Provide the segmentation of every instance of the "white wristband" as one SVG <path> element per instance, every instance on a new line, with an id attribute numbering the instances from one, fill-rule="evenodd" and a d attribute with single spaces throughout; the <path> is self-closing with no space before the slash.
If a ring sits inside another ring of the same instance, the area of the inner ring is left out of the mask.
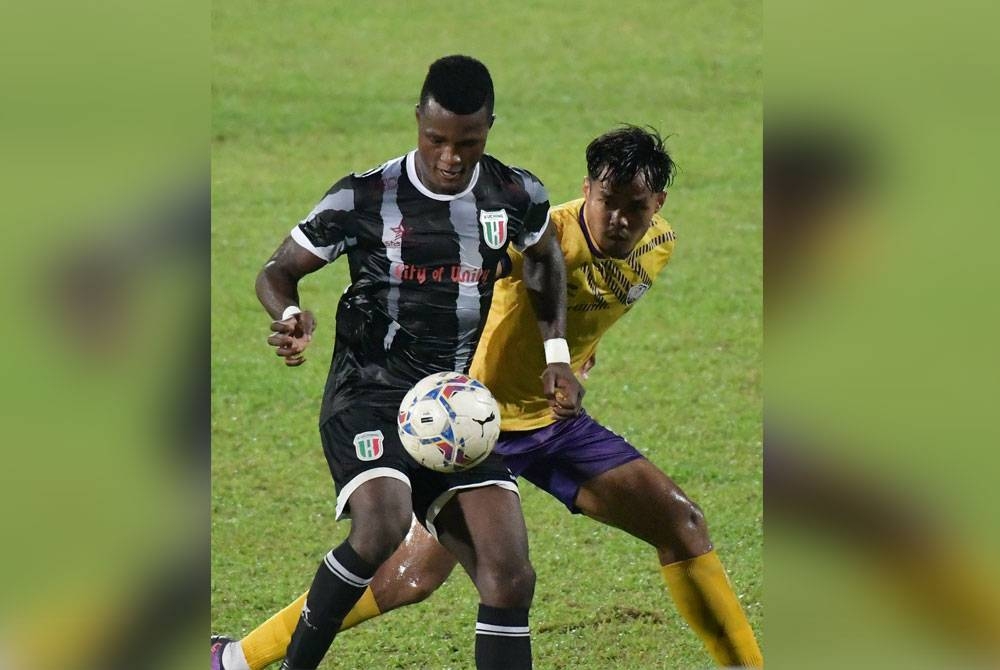
<path id="1" fill-rule="evenodd" d="M 287 319 L 297 314 L 301 313 L 302 310 L 296 305 L 291 305 L 286 307 L 281 316 L 282 321 Z"/>
<path id="2" fill-rule="evenodd" d="M 547 364 L 558 363 L 564 363 L 569 364 L 571 361 L 567 341 L 562 338 L 553 338 L 544 341 L 544 347 L 546 362 Z"/>

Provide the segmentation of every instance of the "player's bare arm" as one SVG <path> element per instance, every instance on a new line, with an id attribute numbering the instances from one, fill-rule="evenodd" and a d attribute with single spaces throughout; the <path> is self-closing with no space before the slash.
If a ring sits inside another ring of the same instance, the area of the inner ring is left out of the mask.
<path id="1" fill-rule="evenodd" d="M 305 362 L 303 352 L 310 342 L 316 324 L 313 314 L 309 311 L 299 309 L 298 282 L 302 277 L 323 267 L 327 263 L 299 245 L 290 236 L 286 238 L 259 273 L 256 282 L 256 292 L 259 300 L 273 320 L 270 327 L 272 332 L 266 342 L 276 348 L 276 354 L 284 358 L 286 365 L 293 367 Z"/>
<path id="2" fill-rule="evenodd" d="M 523 279 L 534 308 L 543 341 L 562 340 L 565 347 L 566 317 L 566 274 L 564 260 L 560 246 L 551 226 L 547 226 L 539 240 L 533 245 L 525 249 Z M 544 394 L 548 398 L 555 416 L 562 419 L 574 417 L 581 411 L 584 389 L 570 367 L 567 348 L 565 362 L 549 362 L 542 376 Z"/>

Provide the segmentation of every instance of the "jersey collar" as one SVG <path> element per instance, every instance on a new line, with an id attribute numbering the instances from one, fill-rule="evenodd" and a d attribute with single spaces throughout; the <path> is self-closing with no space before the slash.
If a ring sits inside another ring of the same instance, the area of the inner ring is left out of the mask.
<path id="1" fill-rule="evenodd" d="M 578 218 L 579 225 L 582 231 L 585 240 L 593 257 L 602 259 L 605 258 L 604 253 L 600 251 L 592 239 L 584 217 L 584 203 L 582 203 L 580 207 Z"/>
<path id="2" fill-rule="evenodd" d="M 468 186 L 460 193 L 452 195 L 439 194 L 431 191 L 424 186 L 418 177 L 415 165 L 415 156 L 416 150 L 413 150 L 406 155 L 405 163 L 406 163 L 407 176 L 416 189 L 423 195 L 432 199 L 440 201 L 451 201 L 462 197 L 470 193 L 477 183 L 480 172 L 480 163 L 477 162 Z"/>

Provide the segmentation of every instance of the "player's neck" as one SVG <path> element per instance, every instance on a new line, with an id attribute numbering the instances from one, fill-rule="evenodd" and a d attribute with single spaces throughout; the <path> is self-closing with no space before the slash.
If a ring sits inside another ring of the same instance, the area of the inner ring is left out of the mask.
<path id="1" fill-rule="evenodd" d="M 587 213 L 587 205 L 585 201 L 581 209 L 580 220 L 582 224 L 589 244 L 594 251 L 598 252 L 599 255 L 605 257 L 609 257 L 609 254 L 605 250 L 600 247 L 593 229 L 591 227 Z"/>

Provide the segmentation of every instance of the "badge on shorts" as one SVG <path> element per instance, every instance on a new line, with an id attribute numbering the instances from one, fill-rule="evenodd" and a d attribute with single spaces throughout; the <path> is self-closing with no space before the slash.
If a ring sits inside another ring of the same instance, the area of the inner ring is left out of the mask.
<path id="1" fill-rule="evenodd" d="M 379 458 L 383 452 L 383 443 L 384 437 L 380 430 L 368 431 L 356 435 L 353 441 L 358 459 L 364 461 L 371 461 Z"/>
<path id="2" fill-rule="evenodd" d="M 489 248 L 496 249 L 500 249 L 507 240 L 507 229 L 508 217 L 505 209 L 494 211 L 480 210 L 479 219 L 483 235 L 483 239 Z"/>
<path id="3" fill-rule="evenodd" d="M 633 285 L 628 292 L 626 300 L 627 300 L 626 304 L 630 305 L 638 300 L 647 292 L 650 287 L 650 285 L 643 283 L 639 284 Z"/>

